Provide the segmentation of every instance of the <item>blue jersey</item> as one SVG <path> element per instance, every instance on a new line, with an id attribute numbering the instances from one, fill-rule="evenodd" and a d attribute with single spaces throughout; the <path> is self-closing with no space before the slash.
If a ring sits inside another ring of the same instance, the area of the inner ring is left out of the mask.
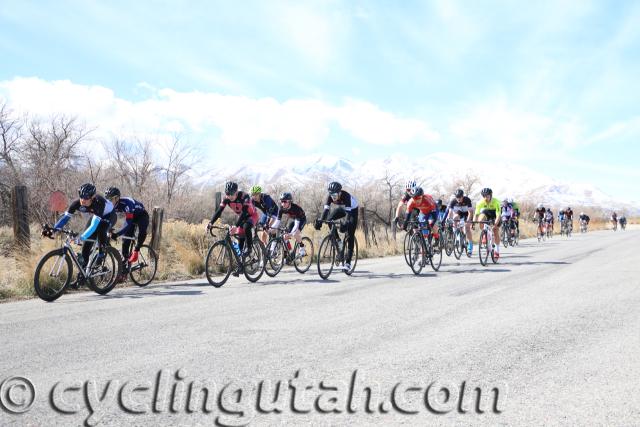
<path id="1" fill-rule="evenodd" d="M 279 213 L 279 207 L 271 197 L 267 194 L 261 194 L 259 201 L 253 201 L 254 206 L 258 207 L 265 215 L 272 217 L 277 217 Z"/>
<path id="2" fill-rule="evenodd" d="M 135 200 L 135 199 L 127 197 L 121 197 L 114 209 L 116 212 L 125 214 L 125 226 L 114 234 L 118 236 L 124 235 L 136 223 L 144 216 L 148 216 L 148 215 L 142 203 Z"/>
<path id="3" fill-rule="evenodd" d="M 81 236 L 82 239 L 88 239 L 96 230 L 101 221 L 105 221 L 110 222 L 114 207 L 111 202 L 100 195 L 96 195 L 90 206 L 82 206 L 79 199 L 72 202 L 65 214 L 60 218 L 54 226 L 55 229 L 62 229 L 67 223 L 74 213 L 78 212 L 92 215 L 89 226 Z"/>

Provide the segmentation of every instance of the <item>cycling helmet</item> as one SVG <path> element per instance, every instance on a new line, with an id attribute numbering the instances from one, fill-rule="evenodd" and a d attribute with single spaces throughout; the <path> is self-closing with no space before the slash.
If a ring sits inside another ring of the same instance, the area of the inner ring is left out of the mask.
<path id="1" fill-rule="evenodd" d="M 263 192 L 262 187 L 258 185 L 254 185 L 250 190 L 251 195 L 253 195 L 258 194 Z"/>
<path id="2" fill-rule="evenodd" d="M 559 213 L 559 214 L 563 214 L 566 212 L 564 210 L 560 210 Z"/>
<path id="3" fill-rule="evenodd" d="M 416 188 L 417 188 L 417 184 L 415 180 L 408 180 L 405 186 L 407 193 L 412 194 L 414 193 Z"/>
<path id="4" fill-rule="evenodd" d="M 436 201 L 436 205 L 442 205 L 443 202 L 442 199 L 437 199 Z"/>
<path id="5" fill-rule="evenodd" d="M 454 194 L 456 198 L 460 198 L 464 196 L 464 190 L 460 188 L 455 191 L 455 194 Z"/>
<path id="6" fill-rule="evenodd" d="M 566 210 L 569 211 L 571 210 L 571 207 L 567 207 Z"/>
<path id="7" fill-rule="evenodd" d="M 538 209 L 542 209 L 544 207 L 542 203 L 539 203 L 537 206 Z"/>
<path id="8" fill-rule="evenodd" d="M 492 189 L 490 188 L 484 188 L 481 190 L 481 194 L 484 198 L 485 197 L 488 195 L 492 195 Z"/>
<path id="9" fill-rule="evenodd" d="M 424 195 L 424 190 L 420 187 L 416 187 L 415 191 L 414 189 L 413 197 L 418 197 Z"/>
<path id="10" fill-rule="evenodd" d="M 230 181 L 225 184 L 225 195 L 229 196 L 237 192 L 238 190 L 238 184 Z"/>
<path id="11" fill-rule="evenodd" d="M 89 199 L 93 197 L 96 193 L 96 188 L 93 184 L 89 183 L 85 183 L 78 189 L 78 193 L 80 198 L 83 199 Z"/>
<path id="12" fill-rule="evenodd" d="M 580 213 L 581 217 L 582 216 L 586 214 L 583 212 Z"/>
<path id="13" fill-rule="evenodd" d="M 507 201 L 508 203 L 512 204 L 514 203 L 514 199 L 512 198 L 508 198 Z"/>
<path id="14" fill-rule="evenodd" d="M 335 182 L 331 182 L 328 186 L 328 192 L 332 194 L 338 193 L 342 190 L 342 186 L 340 183 L 333 181 Z"/>
<path id="15" fill-rule="evenodd" d="M 503 206 L 507 206 L 509 203 L 507 199 L 503 199 L 505 200 L 502 200 L 501 205 Z"/>
<path id="16" fill-rule="evenodd" d="M 115 187 L 109 187 L 105 192 L 105 197 L 109 199 L 113 198 L 114 197 L 120 197 L 121 195 L 121 193 L 119 189 Z"/>
<path id="17" fill-rule="evenodd" d="M 280 196 L 280 201 L 292 201 L 293 199 L 292 194 L 289 192 L 283 192 Z"/>

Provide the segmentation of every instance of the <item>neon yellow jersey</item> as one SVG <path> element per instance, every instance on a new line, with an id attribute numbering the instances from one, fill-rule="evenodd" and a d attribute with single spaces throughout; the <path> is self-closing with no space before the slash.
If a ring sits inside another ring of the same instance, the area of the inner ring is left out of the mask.
<path id="1" fill-rule="evenodd" d="M 498 199 L 494 198 L 492 198 L 490 202 L 487 203 L 485 199 L 483 197 L 482 200 L 476 204 L 476 206 L 475 215 L 479 215 L 483 209 L 492 210 L 496 211 L 496 213 L 500 212 L 501 208 L 501 203 Z"/>

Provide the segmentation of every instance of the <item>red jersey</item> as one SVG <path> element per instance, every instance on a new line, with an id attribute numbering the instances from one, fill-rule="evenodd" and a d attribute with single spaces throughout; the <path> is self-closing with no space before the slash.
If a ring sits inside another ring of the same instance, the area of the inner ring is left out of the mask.
<path id="1" fill-rule="evenodd" d="M 429 195 L 425 194 L 419 197 L 415 197 L 410 200 L 407 206 L 406 210 L 408 213 L 413 211 L 415 209 L 419 210 L 422 214 L 428 214 L 436 209 L 436 205 L 434 199 Z"/>

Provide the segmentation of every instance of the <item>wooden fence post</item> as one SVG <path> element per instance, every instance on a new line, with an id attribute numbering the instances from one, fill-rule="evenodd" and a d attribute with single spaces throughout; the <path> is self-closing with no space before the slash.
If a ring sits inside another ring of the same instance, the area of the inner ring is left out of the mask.
<path id="1" fill-rule="evenodd" d="M 15 186 L 12 191 L 12 207 L 14 237 L 16 244 L 26 247 L 30 247 L 30 234 L 29 223 L 28 200 L 28 192 L 26 186 Z"/>
<path id="2" fill-rule="evenodd" d="M 154 207 L 152 217 L 152 227 L 151 246 L 157 254 L 159 254 L 162 235 L 162 231 L 163 215 L 164 211 L 163 208 L 158 207 Z"/>
<path id="3" fill-rule="evenodd" d="M 221 192 L 216 192 L 215 195 L 215 205 L 214 210 L 218 208 L 218 206 L 220 206 L 222 199 L 222 197 Z"/>
<path id="4" fill-rule="evenodd" d="M 366 247 L 370 247 L 369 229 L 368 222 L 367 224 L 366 217 L 366 210 L 364 206 L 362 206 L 357 209 L 359 209 L 359 213 L 361 225 L 364 232 L 365 237 L 365 241 Z"/>

